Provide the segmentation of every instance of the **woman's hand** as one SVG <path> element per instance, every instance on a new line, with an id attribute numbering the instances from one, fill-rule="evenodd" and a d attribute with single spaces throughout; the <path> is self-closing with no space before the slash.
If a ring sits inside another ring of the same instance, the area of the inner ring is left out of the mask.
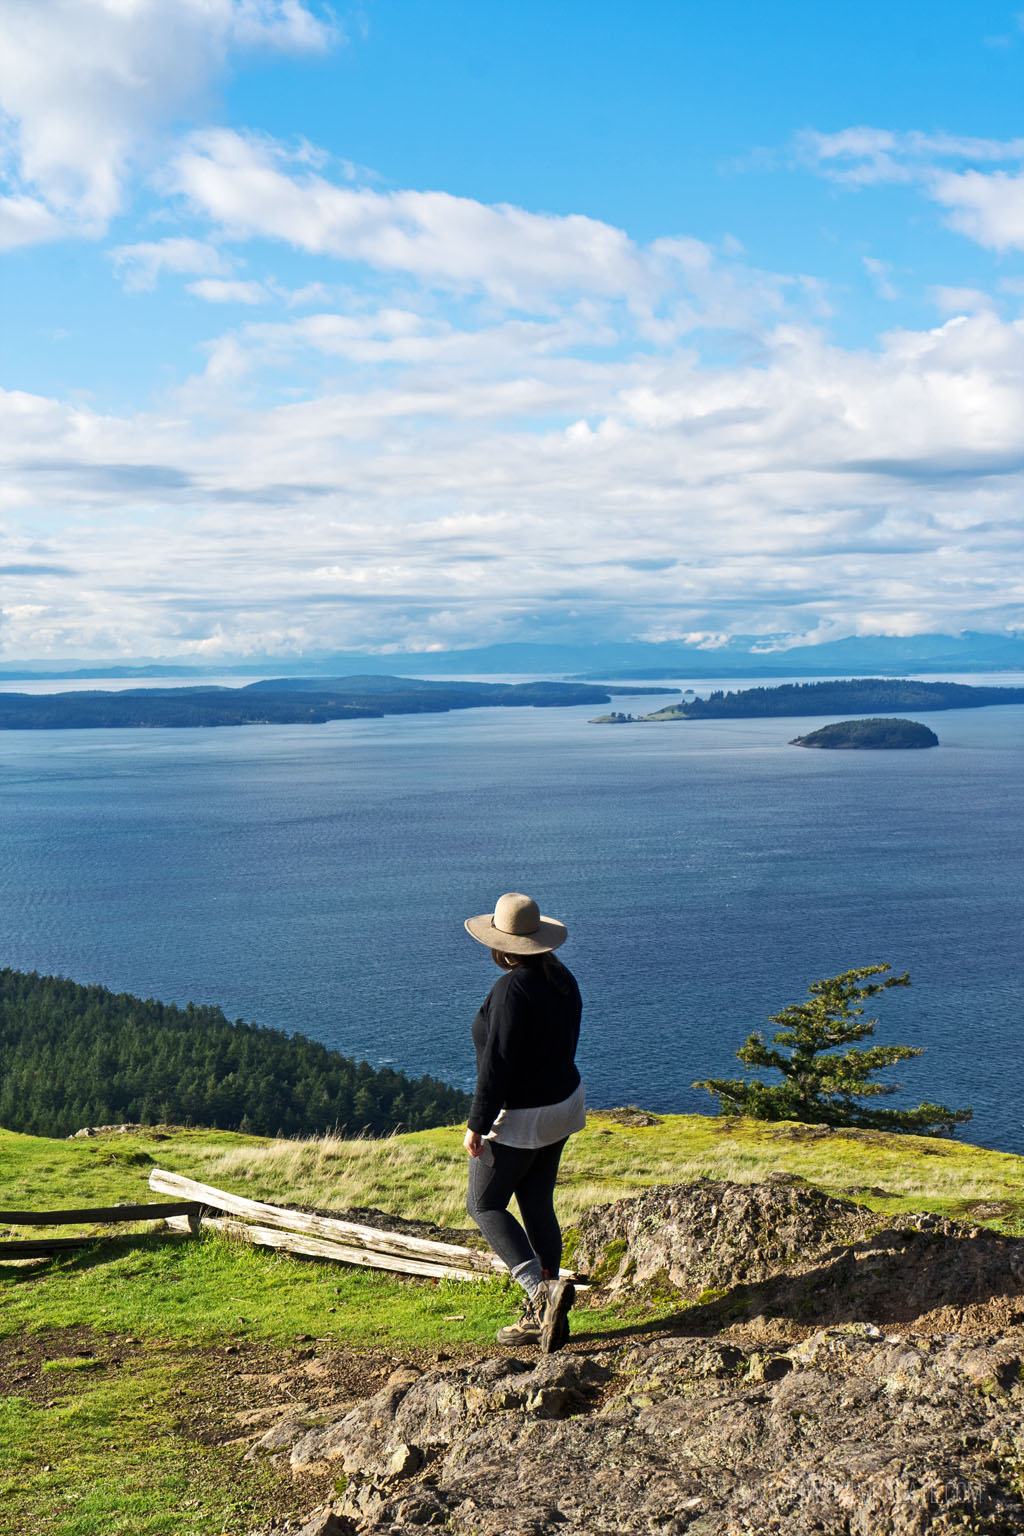
<path id="1" fill-rule="evenodd" d="M 463 1145 L 464 1149 L 468 1152 L 469 1156 L 474 1158 L 479 1156 L 482 1150 L 483 1140 L 480 1134 L 468 1128 L 464 1138 Z"/>

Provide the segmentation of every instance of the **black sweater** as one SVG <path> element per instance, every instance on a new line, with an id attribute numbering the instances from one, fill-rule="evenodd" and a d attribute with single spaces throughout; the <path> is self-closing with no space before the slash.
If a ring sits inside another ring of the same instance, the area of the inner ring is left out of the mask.
<path id="1" fill-rule="evenodd" d="M 574 976 L 562 966 L 566 992 L 549 984 L 540 970 L 519 965 L 499 978 L 472 1022 L 472 1035 L 477 1057 L 477 1085 L 468 1121 L 469 1129 L 486 1136 L 501 1108 L 525 1108 L 558 1103 L 573 1093 L 581 1079 L 574 1060 L 580 1029 L 581 999 Z"/>

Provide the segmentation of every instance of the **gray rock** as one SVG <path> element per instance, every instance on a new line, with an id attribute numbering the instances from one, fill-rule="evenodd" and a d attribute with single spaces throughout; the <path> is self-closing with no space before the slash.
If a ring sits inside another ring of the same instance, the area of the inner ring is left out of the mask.
<path id="1" fill-rule="evenodd" d="M 336 1420 L 323 1426 L 308 1430 L 292 1447 L 290 1462 L 293 1472 L 324 1470 L 332 1463 L 340 1462 L 342 1471 L 354 1470 L 379 1462 L 393 1431 L 395 1412 L 408 1387 L 404 1385 L 386 1385 L 376 1395 L 357 1404 Z"/>
<path id="2" fill-rule="evenodd" d="M 497 1358 L 436 1369 L 393 1384 L 395 1377 L 375 1396 L 359 1404 L 332 1423 L 310 1430 L 293 1444 L 290 1460 L 293 1474 L 322 1469 L 334 1463 L 345 1473 L 376 1480 L 409 1475 L 412 1457 L 419 1457 L 418 1467 L 435 1458 L 465 1431 L 494 1417 L 519 1412 L 534 1419 L 560 1419 L 586 1406 L 610 1373 L 608 1367 L 592 1359 L 557 1354 L 545 1357 L 535 1369 L 514 1358 Z"/>
<path id="3" fill-rule="evenodd" d="M 310 1412 L 292 1408 L 287 1411 L 256 1440 L 246 1453 L 243 1459 L 248 1462 L 255 1461 L 265 1456 L 272 1456 L 289 1450 L 315 1427 L 331 1417 L 329 1409 Z"/>
<path id="4" fill-rule="evenodd" d="M 268 1536 L 356 1536 L 357 1528 L 350 1518 L 338 1515 L 330 1505 L 323 1505 L 309 1515 L 299 1530 L 290 1525 L 276 1527 Z"/>
<path id="5" fill-rule="evenodd" d="M 879 1219 L 852 1202 L 833 1199 L 808 1185 L 775 1179 L 766 1184 L 744 1185 L 707 1181 L 686 1185 L 652 1188 L 643 1194 L 591 1212 L 582 1222 L 573 1263 L 597 1274 L 613 1291 L 659 1279 L 681 1292 L 691 1293 L 764 1280 L 784 1270 L 808 1269 L 838 1247 L 863 1239 Z"/>
<path id="6" fill-rule="evenodd" d="M 1024 1530 L 1020 1467 L 1024 1464 L 1024 1337 L 898 1336 L 863 1324 L 821 1330 L 786 1352 L 695 1338 L 674 1338 L 602 1352 L 599 1357 L 547 1357 L 534 1371 L 491 1360 L 446 1372 L 428 1372 L 385 1413 L 382 1393 L 346 1417 L 345 1445 L 353 1468 L 333 1509 L 366 1536 L 388 1536 L 442 1523 L 457 1536 L 641 1536 L 716 1536 L 776 1532 L 791 1536 L 938 1536 L 981 1531 L 1011 1536 Z M 360 1447 L 353 1426 L 359 1422 L 365 1438 Z"/>
<path id="7" fill-rule="evenodd" d="M 389 1464 L 390 1476 L 398 1478 L 407 1477 L 420 1470 L 425 1460 L 424 1454 L 420 1448 L 400 1441 L 392 1452 Z"/>

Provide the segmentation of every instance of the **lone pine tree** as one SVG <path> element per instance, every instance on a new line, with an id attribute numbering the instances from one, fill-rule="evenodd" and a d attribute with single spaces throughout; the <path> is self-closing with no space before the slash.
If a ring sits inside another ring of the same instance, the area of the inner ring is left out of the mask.
<path id="1" fill-rule="evenodd" d="M 764 1083 L 758 1078 L 702 1080 L 693 1084 L 719 1100 L 720 1112 L 768 1120 L 791 1120 L 836 1126 L 853 1126 L 929 1135 L 943 1134 L 972 1119 L 971 1108 L 954 1110 L 924 1101 L 914 1110 L 870 1108 L 861 1101 L 894 1094 L 903 1084 L 870 1081 L 877 1072 L 899 1061 L 920 1055 L 921 1048 L 875 1045 L 858 1049 L 855 1043 L 873 1035 L 878 1020 L 864 1018 L 863 1001 L 889 988 L 910 986 L 909 975 L 887 976 L 881 981 L 866 980 L 889 972 L 889 964 L 875 964 L 810 984 L 808 1000 L 789 1006 L 769 1021 L 780 1026 L 768 1045 L 761 1032 L 753 1032 L 735 1055 L 748 1068 L 774 1068 L 782 1075 L 781 1083 Z"/>

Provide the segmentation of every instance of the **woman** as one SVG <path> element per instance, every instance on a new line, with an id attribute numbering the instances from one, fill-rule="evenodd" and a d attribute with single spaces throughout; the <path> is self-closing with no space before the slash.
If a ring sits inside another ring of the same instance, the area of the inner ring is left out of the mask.
<path id="1" fill-rule="evenodd" d="M 573 1285 L 559 1276 L 562 1239 L 552 1200 L 560 1158 L 568 1136 L 585 1125 L 584 1089 L 575 1062 L 581 1015 L 580 993 L 573 975 L 552 953 L 568 936 L 564 924 L 540 915 L 536 901 L 517 892 L 501 895 L 493 912 L 465 920 L 466 930 L 489 949 L 502 972 L 472 1023 L 477 1062 L 477 1084 L 463 1144 L 470 1157 L 467 1210 L 527 1296 L 522 1320 L 498 1332 L 500 1344 L 539 1344 L 544 1353 L 560 1348 L 569 1339 L 568 1313 L 576 1296 Z M 523 1224 L 506 1209 L 515 1194 Z"/>

